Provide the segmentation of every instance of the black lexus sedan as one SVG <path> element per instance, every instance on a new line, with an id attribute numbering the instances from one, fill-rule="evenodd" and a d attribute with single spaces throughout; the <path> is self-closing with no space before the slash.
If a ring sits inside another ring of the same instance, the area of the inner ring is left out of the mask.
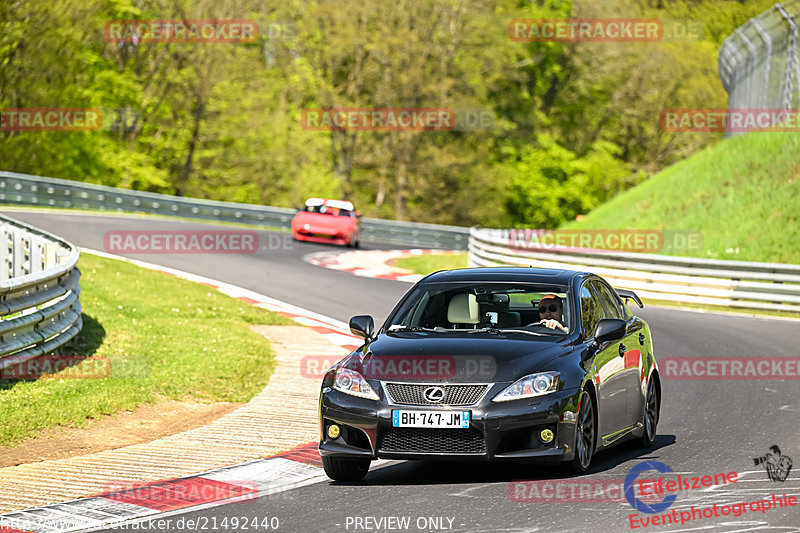
<path id="1" fill-rule="evenodd" d="M 472 459 L 564 463 L 577 474 L 587 470 L 596 451 L 633 438 L 643 447 L 653 446 L 659 416 L 661 388 L 648 325 L 629 311 L 623 299 L 643 304 L 632 291 L 614 290 L 604 279 L 592 273 L 517 267 L 463 269 L 438 272 L 424 278 L 409 290 L 376 332 L 371 316 L 354 316 L 350 321 L 351 331 L 365 338 L 365 344 L 335 365 L 324 376 L 319 403 L 321 438 L 319 448 L 326 474 L 334 480 L 351 481 L 363 479 L 373 459 Z"/>

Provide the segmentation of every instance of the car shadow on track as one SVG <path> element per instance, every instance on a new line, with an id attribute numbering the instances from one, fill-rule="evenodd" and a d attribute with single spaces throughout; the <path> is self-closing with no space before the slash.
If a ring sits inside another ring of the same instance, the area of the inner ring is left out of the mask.
<path id="1" fill-rule="evenodd" d="M 503 482 L 526 480 L 556 479 L 577 477 L 561 465 L 530 464 L 511 462 L 444 461 L 419 460 L 421 461 L 405 461 L 370 471 L 363 481 L 357 483 L 329 482 L 337 486 L 371 486 L 457 484 Z M 658 459 L 660 449 L 670 446 L 676 442 L 676 435 L 657 435 L 653 447 L 645 450 L 635 447 L 630 443 L 624 443 L 609 450 L 599 452 L 593 459 L 591 468 L 583 477 L 606 472 L 635 459 L 647 460 Z"/>

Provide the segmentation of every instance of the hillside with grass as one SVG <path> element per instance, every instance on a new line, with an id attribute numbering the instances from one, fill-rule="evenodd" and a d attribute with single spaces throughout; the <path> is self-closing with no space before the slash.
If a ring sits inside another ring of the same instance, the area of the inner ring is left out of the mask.
<path id="1" fill-rule="evenodd" d="M 702 246 L 695 250 L 672 250 L 672 254 L 719 259 L 800 264 L 800 133 L 751 133 L 719 142 L 668 168 L 641 184 L 619 195 L 588 214 L 581 220 L 564 225 L 561 229 L 655 229 L 669 231 L 696 231 L 702 233 Z"/>

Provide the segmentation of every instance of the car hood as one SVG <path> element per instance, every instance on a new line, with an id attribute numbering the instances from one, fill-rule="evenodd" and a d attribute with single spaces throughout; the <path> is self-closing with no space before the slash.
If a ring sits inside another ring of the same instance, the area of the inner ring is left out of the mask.
<path id="1" fill-rule="evenodd" d="M 555 369 L 549 364 L 558 356 L 571 351 L 570 342 L 568 338 L 536 337 L 520 334 L 458 333 L 398 332 L 382 334 L 355 354 L 367 354 L 351 358 L 344 365 L 360 372 L 368 379 L 391 381 L 469 383 L 488 382 L 512 382 L 527 374 Z"/>
<path id="2" fill-rule="evenodd" d="M 310 224 L 310 231 L 322 233 L 340 231 L 351 227 L 354 223 L 352 217 L 343 217 L 314 213 L 307 213 L 303 212 L 297 214 L 293 221 L 293 226 L 297 228 L 305 224 Z"/>

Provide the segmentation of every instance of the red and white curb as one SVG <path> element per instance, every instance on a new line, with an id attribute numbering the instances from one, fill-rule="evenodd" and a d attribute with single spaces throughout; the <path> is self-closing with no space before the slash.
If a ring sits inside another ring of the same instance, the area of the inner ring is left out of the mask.
<path id="1" fill-rule="evenodd" d="M 320 468 L 321 462 L 315 443 L 309 443 L 274 457 L 250 462 L 184 478 L 152 482 L 133 487 L 113 488 L 108 492 L 91 497 L 0 515 L 0 531 L 4 533 L 39 533 L 85 531 L 107 528 L 126 522 L 152 520 L 154 528 L 160 529 L 157 524 L 166 517 L 189 509 L 196 510 L 234 503 L 239 504 L 253 503 L 284 491 L 318 482 L 327 478 Z M 268 529 L 276 529 L 273 523 Z"/>
<path id="2" fill-rule="evenodd" d="M 434 254 L 454 254 L 460 252 L 430 249 L 411 249 L 409 250 L 380 250 L 337 252 L 331 252 L 327 251 L 310 254 L 303 258 L 308 263 L 326 268 L 350 273 L 356 276 L 390 280 L 411 283 L 415 283 L 425 276 L 413 273 L 409 270 L 387 265 L 389 260 L 405 257 Z"/>
<path id="3" fill-rule="evenodd" d="M 0 514 L 0 533 L 41 533 L 83 531 L 106 528 L 122 522 L 155 520 L 190 509 L 199 509 L 232 503 L 251 503 L 266 495 L 276 494 L 294 488 L 323 481 L 328 478 L 321 469 L 321 459 L 317 450 L 317 443 L 310 443 L 270 458 L 261 459 L 192 476 L 143 484 L 135 487 L 115 488 L 96 496 L 14 512 Z M 283 315 L 322 334 L 329 342 L 352 351 L 362 345 L 364 340 L 349 333 L 347 325 L 329 317 L 227 283 L 174 269 L 98 251 L 83 249 L 86 253 L 124 261 L 202 284 L 242 301 Z M 375 461 L 375 467 L 386 461 Z"/>

